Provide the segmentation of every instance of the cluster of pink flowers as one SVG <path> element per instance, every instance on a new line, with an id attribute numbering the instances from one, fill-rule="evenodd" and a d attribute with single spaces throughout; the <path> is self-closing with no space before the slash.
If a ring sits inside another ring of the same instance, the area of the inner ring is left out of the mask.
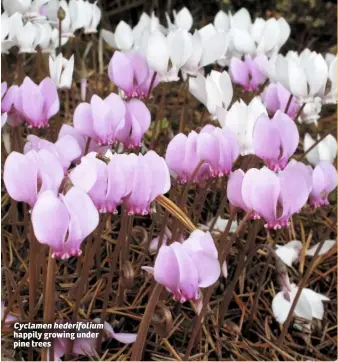
<path id="1" fill-rule="evenodd" d="M 239 144 L 234 133 L 230 130 L 226 128 L 221 128 L 210 125 L 206 125 L 198 135 L 195 131 L 191 131 L 187 137 L 182 133 L 175 136 L 168 145 L 165 158 L 172 175 L 176 178 L 178 182 L 183 184 L 189 181 L 200 162 L 204 162 L 198 170 L 192 182 L 197 183 L 212 178 L 230 174 L 234 163 L 239 155 Z"/>
<path id="2" fill-rule="evenodd" d="M 60 107 L 59 98 L 56 87 L 52 80 L 47 77 L 38 86 L 28 77 L 26 77 L 21 86 L 14 85 L 8 88 L 6 92 L 2 96 L 2 100 L 1 109 L 2 113 L 6 113 L 8 118 L 8 123 L 13 126 L 17 126 L 23 122 L 24 122 L 30 127 L 38 128 L 47 127 L 49 119 L 58 113 Z"/>

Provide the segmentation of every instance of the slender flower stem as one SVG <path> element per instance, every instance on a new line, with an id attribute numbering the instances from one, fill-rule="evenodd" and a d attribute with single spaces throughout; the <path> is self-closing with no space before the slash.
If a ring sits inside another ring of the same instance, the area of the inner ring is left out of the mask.
<path id="1" fill-rule="evenodd" d="M 294 119 L 295 123 L 297 121 L 303 110 L 306 104 L 307 103 L 303 103 L 296 115 Z"/>
<path id="2" fill-rule="evenodd" d="M 147 104 L 149 100 L 153 87 L 157 74 L 157 72 L 154 72 L 154 73 L 152 77 L 150 85 L 148 91 L 147 95 L 145 99 L 145 103 Z"/>
<path id="3" fill-rule="evenodd" d="M 88 154 L 91 140 L 91 137 L 87 137 L 87 139 L 85 147 L 84 155 Z"/>
<path id="4" fill-rule="evenodd" d="M 214 287 L 215 284 L 207 288 L 204 299 L 203 300 L 203 305 L 200 314 L 197 316 L 188 345 L 183 359 L 184 361 L 188 361 L 193 347 L 197 336 L 200 330 L 201 325 L 202 321 L 207 309 L 208 304 L 211 298 Z"/>
<path id="5" fill-rule="evenodd" d="M 197 336 L 199 331 L 200 331 L 201 323 L 205 314 L 208 304 L 211 298 L 214 287 L 216 283 L 215 284 L 207 288 L 203 302 L 203 306 L 201 311 L 197 318 L 193 328 L 192 334 L 190 338 L 186 352 L 183 360 L 188 360 L 189 358 Z M 219 253 L 218 255 L 220 264 L 222 265 L 223 261 L 222 262 L 224 251 L 224 245 L 227 238 L 230 230 L 231 224 L 236 213 L 236 209 L 232 207 L 232 211 L 228 223 L 224 232 L 222 235 L 221 240 L 219 246 Z M 251 214 L 251 211 L 246 214 L 246 215 L 242 221 L 237 228 L 234 234 L 236 236 L 240 233 Z"/>
<path id="6" fill-rule="evenodd" d="M 188 96 L 189 82 L 189 74 L 184 84 L 184 86 L 183 103 L 181 111 L 180 119 L 179 132 L 180 133 L 184 132 L 185 126 L 185 122 L 184 124 L 186 113 L 186 101 Z"/>
<path id="7" fill-rule="evenodd" d="M 110 261 L 107 285 L 105 289 L 102 309 L 100 319 L 100 323 L 104 323 L 106 317 L 106 313 L 108 305 L 110 293 L 112 292 L 112 288 L 114 275 L 117 268 L 118 259 L 123 243 L 125 242 L 128 223 L 128 218 L 127 214 L 122 207 L 121 223 L 120 230 L 112 256 Z M 103 334 L 103 329 L 99 335 L 97 343 L 97 350 L 100 350 Z"/>
<path id="8" fill-rule="evenodd" d="M 291 103 L 293 96 L 294 95 L 290 94 L 288 101 L 285 108 L 284 113 L 287 113 L 291 104 Z"/>
<path id="9" fill-rule="evenodd" d="M 240 259 L 233 279 L 226 289 L 225 293 L 225 297 L 222 302 L 220 306 L 219 321 L 220 326 L 228 310 L 231 298 L 239 277 L 241 274 L 245 265 L 246 253 L 249 248 L 251 243 L 247 242 L 245 245 L 244 251 L 240 254 Z M 242 230 L 244 226 L 251 216 L 252 210 L 246 213 L 244 219 L 240 223 L 236 230 L 232 236 L 231 240 L 227 248 L 227 252 L 229 252 L 232 244 Z M 225 251 L 222 256 L 220 261 L 222 265 L 227 255 Z M 255 240 L 253 237 L 252 244 Z"/>
<path id="10" fill-rule="evenodd" d="M 52 256 L 52 252 L 50 249 L 48 260 L 47 275 L 45 288 L 44 311 L 43 320 L 46 324 L 55 322 L 54 321 L 55 297 L 54 298 L 55 290 L 55 271 L 56 261 Z M 41 361 L 53 361 L 55 356 L 51 355 L 48 359 L 48 348 L 42 348 Z"/>
<path id="11" fill-rule="evenodd" d="M 86 253 L 84 261 L 83 266 L 77 288 L 76 298 L 73 310 L 72 323 L 76 323 L 78 311 L 80 307 L 80 303 L 84 292 L 84 287 L 87 280 L 88 282 L 88 278 L 90 266 L 94 258 L 97 248 L 99 248 L 101 239 L 103 234 L 107 219 L 110 214 L 104 214 L 104 216 L 101 216 L 101 220 L 97 229 L 95 238 L 92 245 L 87 244 Z M 70 343 L 69 353 L 71 353 L 73 348 L 73 343 Z M 92 247 L 87 247 L 90 245 Z"/>
<path id="12" fill-rule="evenodd" d="M 137 338 L 132 348 L 132 352 L 131 359 L 133 361 L 141 361 L 144 349 L 145 341 L 146 341 L 147 333 L 151 320 L 153 313 L 155 309 L 161 293 L 163 286 L 160 284 L 156 284 L 150 297 L 138 331 Z"/>
<path id="13" fill-rule="evenodd" d="M 222 211 L 224 208 L 226 204 L 227 199 L 226 194 L 226 181 L 225 177 L 223 177 L 221 182 L 221 186 L 220 203 L 214 218 L 209 228 L 209 232 L 212 233 L 213 230 L 218 218 L 221 216 Z"/>
<path id="14" fill-rule="evenodd" d="M 61 18 L 57 19 L 59 20 L 58 28 L 59 32 L 58 37 L 58 54 L 62 53 L 61 52 L 62 40 L 62 20 Z"/>
<path id="15" fill-rule="evenodd" d="M 200 160 L 199 162 L 192 173 L 183 190 L 178 206 L 182 209 L 184 207 L 187 201 L 188 193 L 190 188 L 193 183 L 196 176 L 199 170 L 204 163 L 204 160 Z M 176 220 L 173 225 L 171 242 L 175 241 L 177 237 L 178 237 L 180 232 L 180 228 Z"/>
<path id="16" fill-rule="evenodd" d="M 323 246 L 326 238 L 322 238 L 316 250 L 309 266 L 305 274 L 298 287 L 298 289 L 292 304 L 286 320 L 284 324 L 283 323 L 283 328 L 280 336 L 278 340 L 278 344 L 281 346 L 283 344 L 285 336 L 291 322 L 292 317 L 298 301 L 300 297 L 301 293 L 303 289 L 307 283 L 316 264 L 318 257 L 319 253 Z"/>

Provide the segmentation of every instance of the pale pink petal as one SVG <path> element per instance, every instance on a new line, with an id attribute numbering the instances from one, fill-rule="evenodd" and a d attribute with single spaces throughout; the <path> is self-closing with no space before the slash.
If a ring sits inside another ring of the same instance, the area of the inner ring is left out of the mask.
<path id="1" fill-rule="evenodd" d="M 155 261 L 154 270 L 154 274 L 155 280 L 159 283 L 163 285 L 173 293 L 177 293 L 180 279 L 180 274 L 179 265 L 174 251 L 171 247 L 163 245 L 160 249 Z"/>
<path id="2" fill-rule="evenodd" d="M 126 93 L 128 94 L 133 91 L 134 81 L 134 71 L 132 63 L 128 56 L 123 53 L 116 50 L 113 55 L 108 66 L 108 74 L 111 81 L 120 88 Z"/>
<path id="3" fill-rule="evenodd" d="M 237 58 L 233 57 L 231 60 L 230 65 L 229 72 L 234 83 L 242 85 L 245 88 L 247 88 L 249 84 L 249 69 L 247 63 Z"/>
<path id="4" fill-rule="evenodd" d="M 46 191 L 39 197 L 32 211 L 32 222 L 35 235 L 38 241 L 43 244 L 49 245 L 52 249 L 54 253 L 63 250 L 64 240 L 68 229 L 69 221 L 69 216 L 67 208 L 61 200 L 51 191 Z"/>
<path id="5" fill-rule="evenodd" d="M 168 144 L 166 152 L 165 159 L 171 172 L 176 177 L 183 178 L 184 167 L 182 160 L 184 161 L 187 142 L 187 136 L 181 133 L 175 136 Z"/>
<path id="6" fill-rule="evenodd" d="M 37 194 L 37 182 L 38 170 L 37 155 L 35 151 L 30 151 L 27 155 L 23 155 L 17 152 L 12 152 L 6 159 L 4 167 L 4 183 L 8 193 L 14 200 L 26 202 L 32 207 L 35 202 Z"/>
<path id="7" fill-rule="evenodd" d="M 231 205 L 240 208 L 245 211 L 249 210 L 246 204 L 243 199 L 242 194 L 242 185 L 245 174 L 241 169 L 238 169 L 230 174 L 227 187 L 227 197 Z"/>
<path id="8" fill-rule="evenodd" d="M 92 116 L 91 105 L 87 103 L 81 103 L 75 108 L 73 119 L 74 127 L 81 135 L 89 137 L 93 137 L 94 136 L 93 125 L 93 118 Z"/>
<path id="9" fill-rule="evenodd" d="M 44 100 L 44 103 L 43 108 L 44 114 L 47 120 L 53 116 L 58 112 L 60 107 L 59 98 L 57 91 L 56 85 L 55 84 L 52 80 L 51 78 L 47 77 L 40 83 L 39 87 L 40 91 L 43 96 Z"/>

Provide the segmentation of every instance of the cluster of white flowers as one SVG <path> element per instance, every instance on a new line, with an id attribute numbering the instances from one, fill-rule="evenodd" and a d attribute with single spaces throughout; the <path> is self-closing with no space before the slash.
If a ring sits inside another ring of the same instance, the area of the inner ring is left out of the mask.
<path id="1" fill-rule="evenodd" d="M 79 29 L 84 29 L 84 33 L 95 33 L 101 18 L 101 10 L 96 3 L 92 4 L 87 1 L 81 0 L 70 0 L 68 4 L 66 0 L 4 0 L 3 5 L 4 11 L 1 16 L 1 52 L 6 53 L 14 46 L 18 46 L 21 53 L 35 53 L 38 45 L 43 53 L 54 53 L 59 44 L 59 21 L 57 15 L 60 6 L 64 11 L 64 18 L 61 24 L 62 33 L 61 36 L 61 45 L 64 45 L 70 37 L 74 36 L 74 32 Z"/>

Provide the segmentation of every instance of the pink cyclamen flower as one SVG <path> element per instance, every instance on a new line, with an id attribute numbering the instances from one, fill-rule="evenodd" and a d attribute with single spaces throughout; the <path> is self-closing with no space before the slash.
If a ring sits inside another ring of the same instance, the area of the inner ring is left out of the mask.
<path id="1" fill-rule="evenodd" d="M 12 85 L 12 86 L 8 88 L 5 94 L 3 95 L 1 105 L 1 111 L 3 114 L 7 114 L 7 122 L 13 127 L 19 126 L 19 125 L 23 123 L 23 119 L 19 112 L 18 111 L 15 106 L 16 99 L 18 95 L 19 91 L 19 87 L 16 85 Z"/>
<path id="2" fill-rule="evenodd" d="M 73 161 L 81 155 L 81 149 L 76 139 L 72 136 L 68 135 L 58 140 L 55 144 L 47 140 L 38 137 L 34 135 L 27 135 L 27 142 L 24 147 L 24 152 L 25 154 L 31 150 L 39 151 L 41 149 L 45 149 L 54 154 L 58 158 L 60 162 L 63 167 L 64 172 L 66 172 Z"/>
<path id="3" fill-rule="evenodd" d="M 294 121 L 289 116 L 284 113 L 277 111 L 271 120 L 267 115 L 261 115 L 256 121 L 253 132 L 253 148 L 256 155 L 265 161 L 266 165 L 273 171 L 283 170 L 286 166 L 290 157 L 291 157 L 296 150 L 299 142 L 299 134 L 298 129 Z"/>
<path id="4" fill-rule="evenodd" d="M 52 250 L 52 257 L 56 258 L 67 259 L 72 256 L 77 256 L 81 254 L 80 246 L 84 239 L 97 227 L 99 220 L 99 215 L 90 197 L 79 188 L 74 187 L 69 190 L 65 196 L 61 194 L 57 197 L 52 191 L 46 191 L 40 195 L 32 211 L 32 220 L 34 232 L 37 239 L 40 243 L 49 245 Z"/>
<path id="5" fill-rule="evenodd" d="M 143 267 L 143 269 L 153 274 L 156 281 L 165 286 L 167 290 L 173 293 L 174 299 L 178 300 L 182 303 L 188 300 L 198 301 L 200 295 L 199 288 L 205 288 L 210 286 L 216 282 L 220 275 L 221 269 L 218 260 L 218 253 L 210 232 L 205 233 L 200 230 L 195 230 L 184 243 L 175 242 L 168 246 L 162 245 L 156 258 L 154 267 Z"/>
<path id="6" fill-rule="evenodd" d="M 225 127 L 221 129 L 221 128 L 210 125 L 206 125 L 198 135 L 197 146 L 197 152 L 201 158 L 209 164 L 211 175 L 212 177 L 216 177 L 230 174 L 233 165 L 240 153 L 240 146 L 236 136 L 231 130 Z"/>
<path id="7" fill-rule="evenodd" d="M 197 151 L 198 137 L 199 136 L 194 130 L 187 136 L 182 133 L 177 135 L 169 142 L 166 153 L 165 158 L 171 173 L 173 177 L 177 178 L 178 183 L 184 184 L 190 180 L 195 169 L 202 160 Z M 205 162 L 198 170 L 194 178 L 193 182 L 198 183 L 210 178 L 211 174 L 209 165 Z"/>
<path id="8" fill-rule="evenodd" d="M 92 152 L 81 159 L 81 164 L 75 167 L 71 172 L 69 176 L 74 186 L 79 187 L 90 196 L 96 207 L 101 213 L 117 213 L 117 207 L 122 203 L 123 199 L 129 192 L 128 181 L 125 177 L 124 170 L 124 157 L 114 154 L 108 165 L 103 161 L 96 158 L 96 153 Z"/>
<path id="9" fill-rule="evenodd" d="M 289 226 L 289 217 L 300 210 L 306 202 L 309 196 L 311 189 L 311 173 L 307 166 L 297 161 L 289 163 L 285 169 L 277 174 L 265 167 L 259 170 L 255 168 L 249 169 L 245 175 L 242 170 L 238 170 L 231 174 L 229 180 L 227 193 L 229 201 L 233 206 L 241 208 L 247 211 L 253 210 L 252 216 L 255 218 L 262 217 L 266 222 L 265 227 L 277 229 Z"/>
<path id="10" fill-rule="evenodd" d="M 77 129 L 72 126 L 67 124 L 63 124 L 59 132 L 58 139 L 59 142 L 62 138 L 69 136 L 73 137 L 77 142 L 81 150 L 80 157 L 78 157 L 72 162 L 76 164 L 80 162 L 82 156 L 84 156 L 85 149 L 86 147 L 87 137 L 82 135 L 81 133 L 77 131 Z M 100 146 L 93 140 L 90 141 L 88 152 L 97 152 L 103 154 L 105 154 L 108 149 L 109 149 L 109 145 L 104 146 Z"/>
<path id="11" fill-rule="evenodd" d="M 64 172 L 61 164 L 58 158 L 52 153 L 42 148 L 39 152 L 32 150 L 23 155 L 23 154 L 16 152 L 12 152 L 6 159 L 4 167 L 4 181 L 7 191 L 12 198 L 19 202 L 24 202 L 28 203 L 30 207 L 33 207 L 37 199 L 38 195 L 47 190 L 52 190 L 55 195 L 58 191 L 64 176 Z"/>
<path id="12" fill-rule="evenodd" d="M 169 170 L 165 160 L 153 151 L 149 151 L 144 155 L 140 155 L 136 156 L 135 154 L 123 155 L 117 155 L 123 160 L 124 166 L 124 175 L 127 185 L 129 188 L 128 196 L 125 197 L 124 201 L 128 214 L 146 215 L 150 213 L 150 204 L 154 201 L 157 196 L 167 193 L 171 186 Z"/>
<path id="13" fill-rule="evenodd" d="M 104 145 L 113 144 L 116 140 L 115 134 L 116 130 L 123 122 L 125 117 L 126 109 L 124 102 L 118 95 L 112 93 L 103 100 L 98 95 L 93 95 L 91 99 L 91 103 L 80 103 L 75 110 L 73 120 L 75 129 L 83 135 L 91 138 L 100 145 Z"/>
<path id="14" fill-rule="evenodd" d="M 312 190 L 309 197 L 309 202 L 310 206 L 317 207 L 323 206 L 329 204 L 328 197 L 329 193 L 335 189 L 337 185 L 337 172 L 334 166 L 330 162 L 326 161 L 320 161 L 314 169 L 312 173 Z"/>
<path id="15" fill-rule="evenodd" d="M 28 125 L 28 127 L 34 127 L 38 128 L 47 127 L 49 119 L 59 111 L 60 105 L 56 86 L 49 76 L 43 80 L 38 86 L 28 77 L 26 77 L 23 82 L 23 83 L 19 88 L 17 96 L 15 98 L 14 105 L 16 109 Z"/>
<path id="16" fill-rule="evenodd" d="M 126 103 L 116 94 L 112 93 L 103 100 L 96 95 L 92 96 L 91 103 L 81 103 L 76 109 L 74 113 L 74 127 L 83 135 L 91 138 L 100 145 L 106 145 L 113 144 L 117 141 L 121 142 L 128 148 L 139 147 L 143 136 L 150 126 L 151 117 L 150 112 L 143 102 L 133 99 Z"/>
<path id="17" fill-rule="evenodd" d="M 126 115 L 124 121 L 121 123 L 116 131 L 115 136 L 118 141 L 122 142 L 125 147 L 130 149 L 133 148 L 137 148 L 141 146 L 141 142 L 144 135 L 149 128 L 151 121 L 151 115 L 149 110 L 143 102 L 137 99 L 132 99 L 125 103 L 126 107 Z"/>
<path id="18" fill-rule="evenodd" d="M 108 68 L 108 74 L 111 81 L 121 89 L 122 89 L 126 98 L 137 98 L 141 99 L 146 97 L 149 91 L 149 89 L 154 72 L 149 66 L 145 57 L 141 53 L 135 52 L 123 53 L 119 51 L 115 51 L 113 56 L 110 61 Z M 160 77 L 156 76 L 152 86 L 152 90 L 158 85 Z"/>
<path id="19" fill-rule="evenodd" d="M 229 71 L 231 77 L 234 83 L 239 84 L 243 87 L 245 91 L 254 91 L 258 90 L 259 86 L 265 82 L 266 77 L 261 71 L 254 59 L 250 55 L 246 55 L 243 60 L 234 57 L 231 59 Z"/>
<path id="20" fill-rule="evenodd" d="M 268 111 L 270 116 L 272 116 L 279 110 L 284 113 L 291 94 L 282 84 L 278 83 L 270 83 L 264 90 L 261 95 L 262 101 Z M 296 97 L 293 97 L 286 113 L 290 118 L 294 119 L 300 107 L 296 101 Z"/>

